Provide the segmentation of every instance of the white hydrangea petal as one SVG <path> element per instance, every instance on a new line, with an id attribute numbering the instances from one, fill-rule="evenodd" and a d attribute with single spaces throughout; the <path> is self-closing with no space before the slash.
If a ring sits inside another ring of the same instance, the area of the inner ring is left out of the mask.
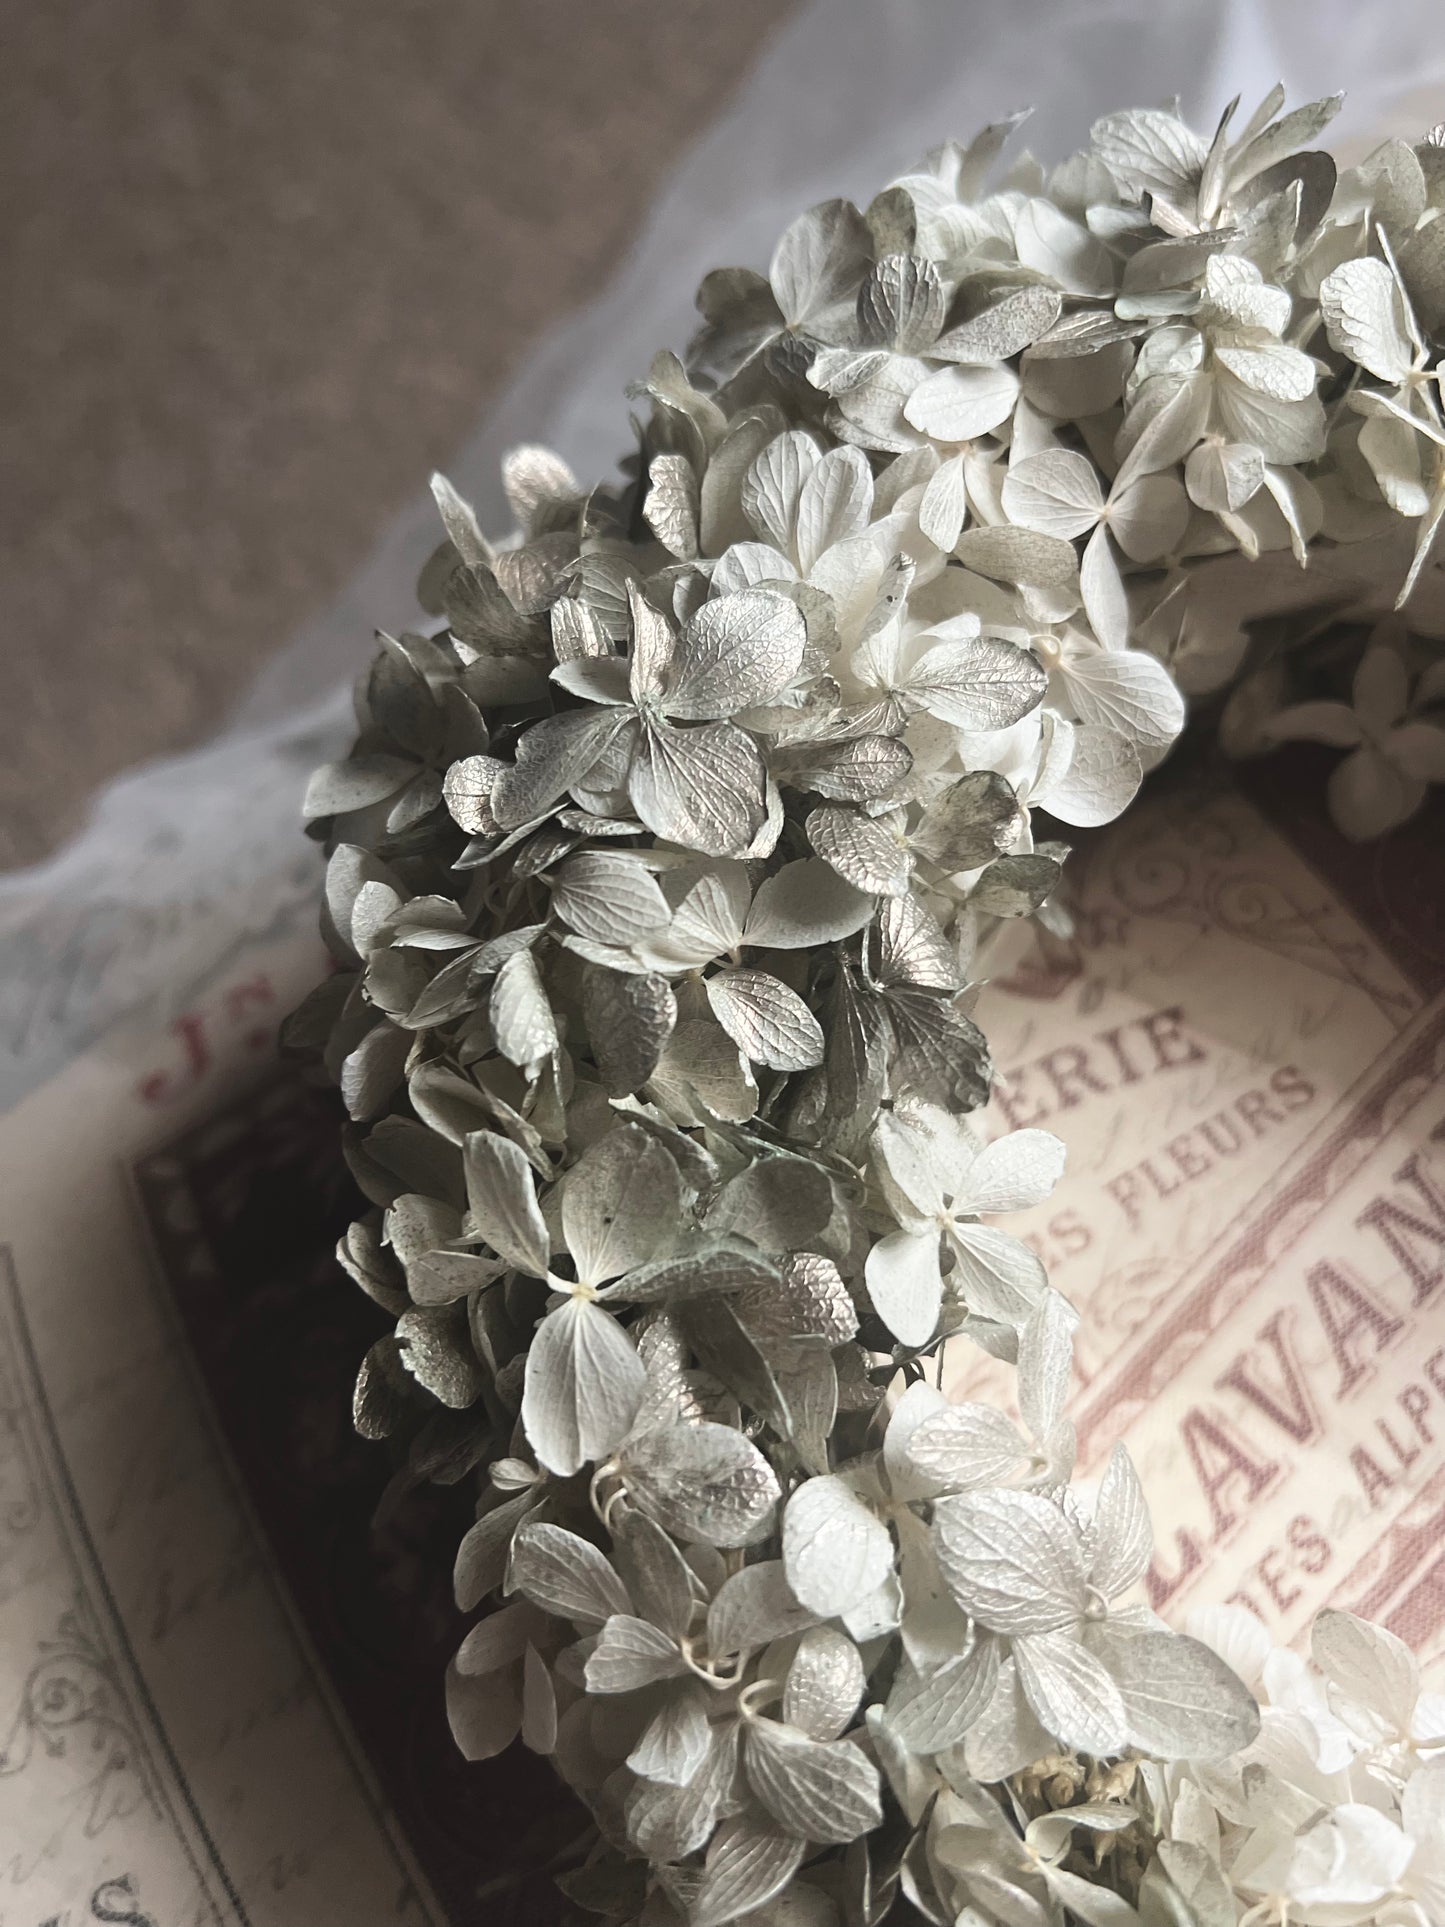
<path id="1" fill-rule="evenodd" d="M 1002 504 L 1010 520 L 1020 526 L 1069 540 L 1090 532 L 1104 512 L 1104 497 L 1097 471 L 1087 456 L 1077 451 L 1053 448 L 1013 462 L 1003 483 Z"/>
<path id="2" fill-rule="evenodd" d="M 987 433 L 1009 419 L 1019 391 L 1019 376 L 1005 364 L 971 367 L 953 364 L 936 370 L 912 390 L 902 410 L 909 425 L 945 444 L 958 444 Z"/>
<path id="3" fill-rule="evenodd" d="M 799 497 L 796 520 L 796 552 L 799 571 L 808 577 L 822 555 L 836 544 L 862 533 L 867 528 L 873 497 L 873 478 L 867 459 L 860 450 L 847 446 L 830 450 L 815 464 L 803 483 Z"/>
<path id="4" fill-rule="evenodd" d="M 1397 1886 L 1411 1858 L 1412 1846 L 1408 1836 L 1386 1815 L 1362 1803 L 1347 1803 L 1334 1808 L 1300 1837 L 1291 1860 L 1284 1890 L 1300 1908 L 1339 1908 L 1369 1906 L 1384 1901 Z"/>
<path id="5" fill-rule="evenodd" d="M 917 1348 L 927 1345 L 937 1329 L 943 1294 L 938 1233 L 900 1231 L 884 1236 L 871 1247 L 865 1264 L 865 1282 L 875 1310 L 901 1345 Z"/>
<path id="6" fill-rule="evenodd" d="M 968 1128 L 933 1104 L 918 1104 L 881 1113 L 876 1123 L 872 1140 L 874 1151 L 891 1182 L 913 1206 L 921 1218 L 932 1218 L 960 1186 L 966 1184 L 981 1147 Z"/>
<path id="7" fill-rule="evenodd" d="M 1012 1648 L 1023 1691 L 1039 1722 L 1063 1744 L 1099 1757 L 1121 1751 L 1128 1731 L 1123 1698 L 1105 1667 L 1070 1634 L 1061 1630 L 1015 1639 Z"/>
<path id="8" fill-rule="evenodd" d="M 952 1202 L 955 1210 L 984 1215 L 1027 1210 L 1047 1200 L 1061 1179 L 1067 1154 L 1064 1142 L 1052 1133 L 1033 1128 L 1012 1131 L 983 1146 Z"/>
<path id="9" fill-rule="evenodd" d="M 760 539 L 787 555 L 792 549 L 799 503 L 805 481 L 821 457 L 818 444 L 807 431 L 794 428 L 771 440 L 754 460 L 743 481 L 741 492 L 742 508 Z"/>
<path id="10" fill-rule="evenodd" d="M 676 1164 L 663 1145 L 636 1126 L 622 1125 L 591 1146 L 567 1175 L 562 1188 L 562 1223 L 568 1247 L 574 1258 L 580 1283 L 596 1286 L 665 1255 L 679 1235 L 683 1192 Z"/>
<path id="11" fill-rule="evenodd" d="M 1064 823 L 1079 827 L 1097 827 L 1116 819 L 1132 801 L 1142 782 L 1143 770 L 1138 747 L 1128 736 L 1103 725 L 1080 723 L 1072 727 L 1072 753 L 1065 769 L 1037 791 L 1036 801 Z"/>
<path id="12" fill-rule="evenodd" d="M 527 1354 L 521 1422 L 539 1462 L 559 1477 L 567 1477 L 610 1452 L 628 1433 L 647 1392 L 647 1373 L 631 1340 L 610 1313 L 576 1294 L 543 1320 Z"/>
<path id="13" fill-rule="evenodd" d="M 1383 1627 L 1376 1627 L 1350 1613 L 1328 1609 L 1318 1615 L 1312 1628 L 1311 1649 L 1313 1660 L 1347 1702 L 1367 1709 L 1397 1735 L 1407 1736 L 1420 1687 L 1419 1663 L 1405 1643 Z"/>
<path id="14" fill-rule="evenodd" d="M 891 1491 L 898 1498 L 931 1496 L 931 1484 L 919 1482 L 909 1458 L 909 1446 L 915 1432 L 924 1421 L 937 1413 L 948 1409 L 948 1401 L 938 1389 L 920 1380 L 906 1387 L 892 1410 L 884 1436 L 883 1463 Z"/>
<path id="15" fill-rule="evenodd" d="M 1178 736 L 1184 724 L 1184 704 L 1177 688 L 1160 662 L 1141 651 L 1101 651 L 1077 652 L 1068 659 L 1061 672 L 1079 720 L 1125 735 L 1145 749 L 1163 749 Z"/>
<path id="16" fill-rule="evenodd" d="M 955 1253 L 955 1276 L 971 1311 L 1007 1324 L 1022 1325 L 1048 1285 L 1045 1269 L 1037 1254 L 1021 1240 L 996 1227 L 979 1224 L 953 1224 L 948 1235 Z"/>
<path id="17" fill-rule="evenodd" d="M 882 1584 L 893 1564 L 893 1545 L 888 1529 L 845 1478 L 829 1475 L 807 1479 L 790 1497 L 783 1517 L 783 1566 L 796 1599 L 821 1617 L 832 1618 L 858 1605 Z"/>

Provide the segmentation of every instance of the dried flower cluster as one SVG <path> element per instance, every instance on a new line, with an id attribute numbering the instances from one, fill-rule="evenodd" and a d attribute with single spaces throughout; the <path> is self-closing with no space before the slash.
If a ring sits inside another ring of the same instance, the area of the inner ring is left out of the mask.
<path id="1" fill-rule="evenodd" d="M 396 1444 L 404 1479 L 479 1480 L 479 1513 L 456 1558 L 458 1605 L 482 1608 L 447 1682 L 454 1733 L 472 1758 L 522 1740 L 550 1756 L 596 1814 L 601 1842 L 570 1892 L 618 1921 L 873 1926 L 901 1894 L 929 1921 L 1031 1927 L 1440 1920 L 1441 1720 L 1410 1727 L 1414 1674 L 1399 1642 L 1336 1614 L 1316 1634 L 1328 1689 L 1273 1657 L 1266 1714 L 1217 1651 L 1126 1601 L 1152 1551 L 1146 1505 L 1122 1448 L 1082 1503 L 1066 1406 L 1074 1319 L 1031 1249 L 992 1221 L 1049 1195 L 1064 1148 L 1044 1131 L 976 1131 L 992 1070 L 969 1008 L 977 955 L 1004 918 L 1052 917 L 1065 847 L 1034 820 L 1089 827 L 1116 817 L 1184 724 L 1182 695 L 1236 683 L 1224 729 L 1241 748 L 1303 734 L 1348 748 L 1331 792 L 1342 823 L 1365 834 L 1404 818 L 1445 770 L 1439 653 L 1389 618 L 1359 660 L 1289 650 L 1210 601 L 1210 558 L 1364 541 L 1413 521 L 1419 540 L 1389 596 L 1417 585 L 1445 507 L 1435 333 L 1445 320 L 1445 147 L 1391 142 L 1349 174 L 1308 148 L 1335 103 L 1284 115 L 1275 99 L 1206 143 L 1168 111 L 1107 116 L 1085 151 L 1048 174 L 1027 156 L 986 186 L 1012 123 L 936 153 L 866 209 L 829 202 L 786 231 L 769 271 L 709 275 L 690 365 L 659 354 L 641 388 L 640 454 L 626 481 L 586 490 L 545 450 L 515 450 L 505 472 L 519 533 L 493 548 L 453 490 L 436 485 L 447 538 L 421 583 L 434 632 L 380 639 L 351 758 L 316 774 L 306 808 L 330 850 L 325 926 L 339 969 L 292 1020 L 292 1042 L 321 1044 L 354 1120 L 349 1155 L 372 1208 L 343 1243 L 347 1270 L 397 1322 L 362 1365 L 356 1423 Z M 1016 1411 L 948 1402 L 927 1380 L 948 1340 L 1017 1365 Z M 1230 1626 L 1223 1653 L 1252 1678 L 1258 1657 Z"/>
<path id="2" fill-rule="evenodd" d="M 1321 1613 L 1313 1631 L 1313 1666 L 1292 1651 L 1273 1648 L 1262 1624 L 1242 1608 L 1198 1610 L 1189 1625 L 1259 1693 L 1262 1725 L 1254 1742 L 1226 1761 L 1165 1763 L 1145 1757 L 1099 1763 L 1056 1753 L 1011 1778 L 1004 1801 L 980 1784 L 970 1744 L 925 1763 L 886 1737 L 880 1751 L 904 1814 L 927 1825 L 914 1869 L 921 1909 L 933 1921 L 1030 1923 L 1074 1919 L 1095 1927 L 1432 1927 L 1445 1918 L 1445 1696 L 1421 1694 L 1416 1659 L 1392 1634 L 1338 1610 Z"/>

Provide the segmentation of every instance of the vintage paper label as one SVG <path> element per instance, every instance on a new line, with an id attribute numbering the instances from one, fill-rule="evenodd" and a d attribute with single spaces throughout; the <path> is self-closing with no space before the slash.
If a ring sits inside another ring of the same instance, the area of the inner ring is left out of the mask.
<path id="1" fill-rule="evenodd" d="M 1375 886 L 1366 922 L 1347 892 L 1333 884 L 1242 794 L 1151 800 L 1087 851 L 1076 886 L 1077 933 L 1068 943 L 1032 931 L 1009 945 L 996 967 L 979 1013 L 1004 1074 L 995 1105 L 998 1127 L 1045 1126 L 1069 1145 L 1067 1174 L 1050 1202 L 1019 1222 L 1081 1314 L 1075 1398 L 1082 1470 L 1099 1470 L 1116 1438 L 1134 1453 L 1156 1518 L 1156 1554 L 1147 1589 L 1154 1606 L 1178 1624 L 1194 1604 L 1232 1600 L 1252 1605 L 1281 1641 L 1298 1640 L 1322 1605 L 1342 1605 L 1389 1623 L 1441 1670 L 1445 1652 L 1445 1018 L 1426 936 L 1392 941 L 1390 892 Z M 951 1346 L 947 1370 L 956 1396 L 992 1383 L 992 1369 Z"/>

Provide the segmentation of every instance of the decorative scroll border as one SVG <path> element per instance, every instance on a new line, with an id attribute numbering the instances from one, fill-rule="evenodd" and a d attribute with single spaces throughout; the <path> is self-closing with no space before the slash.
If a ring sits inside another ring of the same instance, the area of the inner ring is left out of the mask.
<path id="1" fill-rule="evenodd" d="M 0 1243 L 0 1357 L 9 1365 L 13 1398 L 7 1402 L 6 1420 L 13 1426 L 30 1472 L 37 1501 L 47 1502 L 73 1572 L 73 1595 L 85 1612 L 87 1636 L 108 1683 L 124 1704 L 126 1738 L 142 1757 L 141 1775 L 150 1801 L 166 1821 L 185 1857 L 215 1927 L 251 1927 L 250 1917 L 210 1833 L 138 1665 L 100 1559 L 68 1467 L 32 1341 L 11 1246 Z"/>

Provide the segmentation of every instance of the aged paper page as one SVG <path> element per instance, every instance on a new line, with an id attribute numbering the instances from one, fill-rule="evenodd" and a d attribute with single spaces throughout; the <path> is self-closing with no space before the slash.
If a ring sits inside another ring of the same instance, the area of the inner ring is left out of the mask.
<path id="1" fill-rule="evenodd" d="M 131 1170 L 149 1147 L 200 1124 L 249 1081 L 272 1074 L 274 1024 L 320 968 L 319 946 L 308 940 L 251 952 L 232 964 L 176 1022 L 116 1030 L 0 1121 L 0 1927 L 76 1927 L 92 1921 L 132 1922 L 137 1927 L 355 1927 L 355 1923 L 441 1922 L 407 1849 L 384 1811 L 274 1573 L 266 1548 L 209 1425 L 137 1207 Z"/>
<path id="2" fill-rule="evenodd" d="M 1151 799 L 1082 854 L 1074 941 L 1022 934 L 999 959 L 979 1012 L 1003 1073 L 998 1125 L 1045 1126 L 1066 1139 L 1070 1164 L 1055 1197 L 1020 1224 L 1082 1315 L 1074 1405 L 1083 1469 L 1098 1471 L 1116 1438 L 1134 1452 L 1154 1512 L 1157 1544 L 1148 1595 L 1176 1623 L 1194 1604 L 1232 1599 L 1252 1605 L 1282 1641 L 1298 1639 L 1320 1606 L 1342 1605 L 1393 1625 L 1441 1672 L 1445 1653 L 1445 1002 L 1437 989 L 1444 952 L 1423 922 L 1441 885 L 1438 855 L 1421 872 L 1381 851 L 1364 892 L 1337 890 L 1240 794 Z M 991 1368 L 957 1344 L 947 1360 L 952 1390 L 961 1395 L 990 1382 Z M 1348 897 L 1368 898 L 1369 928 Z"/>

